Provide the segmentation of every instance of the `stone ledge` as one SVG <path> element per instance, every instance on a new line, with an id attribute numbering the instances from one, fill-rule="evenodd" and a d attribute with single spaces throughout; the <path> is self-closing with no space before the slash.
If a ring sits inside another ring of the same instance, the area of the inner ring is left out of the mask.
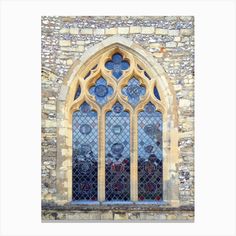
<path id="1" fill-rule="evenodd" d="M 88 210 L 71 210 L 67 209 L 61 210 L 56 209 L 52 210 L 42 210 L 42 222 L 46 222 L 61 221 L 65 220 L 66 221 L 70 220 L 75 221 L 97 221 L 97 222 L 106 220 L 111 221 L 142 221 L 146 220 L 151 221 L 166 221 L 171 220 L 172 222 L 176 220 L 180 222 L 194 222 L 194 210 L 189 210 L 191 209 L 185 210 L 181 209 L 177 210 L 178 209 L 172 210 L 165 210 L 163 209 L 158 211 L 150 210 L 142 210 L 138 209 L 134 210 L 126 209 L 121 210 L 109 209 L 98 210 L 94 209 Z"/>
<path id="2" fill-rule="evenodd" d="M 194 211 L 194 207 L 193 205 L 189 205 L 177 207 L 172 207 L 167 205 L 161 204 L 163 205 L 151 204 L 128 204 L 100 205 L 93 205 L 89 204 L 77 205 L 68 204 L 64 205 L 48 204 L 42 204 L 42 210 L 66 211 L 70 210 L 72 211 L 76 210 L 83 211 L 92 211 L 96 210 L 100 211 L 109 210 L 133 211 Z"/>

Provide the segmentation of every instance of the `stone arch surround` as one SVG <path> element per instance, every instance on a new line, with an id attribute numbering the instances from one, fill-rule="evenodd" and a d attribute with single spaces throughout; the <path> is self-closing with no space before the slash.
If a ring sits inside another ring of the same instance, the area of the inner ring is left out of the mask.
<path id="1" fill-rule="evenodd" d="M 178 180 L 177 165 L 179 157 L 178 142 L 178 124 L 177 105 L 175 97 L 175 92 L 164 70 L 156 61 L 151 54 L 130 40 L 120 36 L 117 35 L 110 37 L 90 48 L 82 55 L 80 59 L 74 62 L 64 80 L 60 90 L 57 102 L 57 165 L 56 163 L 57 186 L 56 203 L 62 205 L 70 203 L 72 190 L 72 147 L 70 111 L 70 107 L 73 100 L 76 85 L 86 73 L 91 63 L 95 61 L 97 57 L 107 50 L 117 47 L 129 52 L 136 57 L 143 63 L 144 67 L 148 69 L 150 76 L 156 79 L 158 86 L 164 100 L 166 107 L 166 111 L 164 125 L 164 134 L 163 132 L 164 142 L 163 185 L 164 200 L 168 206 L 175 207 L 179 206 Z"/>

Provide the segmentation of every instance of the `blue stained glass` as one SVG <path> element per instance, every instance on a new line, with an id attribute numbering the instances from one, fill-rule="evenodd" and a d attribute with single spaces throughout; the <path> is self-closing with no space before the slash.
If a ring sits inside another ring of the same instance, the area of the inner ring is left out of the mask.
<path id="1" fill-rule="evenodd" d="M 162 161 L 163 157 L 162 148 L 162 114 L 156 110 L 155 106 L 150 102 L 145 106 L 145 107 L 143 112 L 140 112 L 138 118 L 138 146 L 139 144 L 138 153 L 138 197 L 140 201 L 147 200 L 152 200 L 159 201 L 163 199 L 163 195 L 162 166 Z"/>
<path id="2" fill-rule="evenodd" d="M 144 70 L 144 74 L 150 81 L 151 79 L 151 78 L 147 72 L 145 71 Z"/>
<path id="3" fill-rule="evenodd" d="M 113 93 L 113 89 L 112 87 L 107 85 L 107 83 L 105 79 L 101 77 L 96 81 L 95 85 L 91 87 L 89 91 L 91 95 L 95 96 L 97 103 L 101 104 L 99 105 L 104 105 L 108 100 L 108 99 Z"/>
<path id="4" fill-rule="evenodd" d="M 81 93 L 81 89 L 79 85 L 75 95 L 74 100 L 78 98 L 79 97 Z"/>
<path id="5" fill-rule="evenodd" d="M 133 78 L 129 80 L 128 85 L 122 89 L 122 93 L 129 98 L 128 99 L 128 100 L 131 105 L 135 106 L 139 103 L 140 99 L 141 96 L 145 95 L 146 90 L 145 87 L 141 86 L 139 82 L 136 78 L 133 77 Z"/>
<path id="6" fill-rule="evenodd" d="M 72 126 L 73 140 L 73 163 L 72 161 L 73 169 L 73 192 L 72 197 L 73 201 L 83 200 L 87 200 L 91 201 L 93 200 L 97 200 L 97 174 L 98 152 L 98 134 L 97 113 L 91 109 L 90 105 L 85 102 L 80 106 L 80 110 L 73 113 L 73 122 Z"/>
<path id="7" fill-rule="evenodd" d="M 105 67 L 109 70 L 112 70 L 112 75 L 117 79 L 118 79 L 122 76 L 123 72 L 121 71 L 126 70 L 130 67 L 129 61 L 123 60 L 122 54 L 117 53 L 112 56 L 112 60 L 105 63 Z"/>
<path id="8" fill-rule="evenodd" d="M 161 100 L 160 97 L 159 93 L 156 87 L 154 87 L 154 93 L 155 97 L 159 100 Z"/>
<path id="9" fill-rule="evenodd" d="M 123 106 L 118 102 L 113 106 L 112 110 L 106 113 L 106 201 L 126 201 L 130 199 L 130 117 L 128 112 L 124 111 Z"/>

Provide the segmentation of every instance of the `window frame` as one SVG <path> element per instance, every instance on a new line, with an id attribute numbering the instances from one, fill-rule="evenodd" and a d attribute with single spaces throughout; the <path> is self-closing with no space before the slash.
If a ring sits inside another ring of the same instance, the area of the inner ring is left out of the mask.
<path id="1" fill-rule="evenodd" d="M 138 148 L 137 150 L 138 142 L 138 113 L 143 110 L 145 105 L 151 101 L 163 115 L 163 200 L 170 205 L 177 206 L 179 202 L 177 171 L 178 155 L 178 128 L 177 110 L 174 90 L 167 77 L 163 69 L 155 60 L 152 55 L 131 42 L 131 41 L 118 36 L 111 39 L 105 40 L 88 51 L 81 57 L 80 61 L 75 62 L 65 79 L 58 98 L 58 109 L 59 113 L 58 126 L 58 138 L 57 183 L 58 196 L 56 200 L 60 204 L 71 202 L 72 196 L 72 131 L 71 127 L 72 123 L 72 113 L 85 101 L 89 102 L 92 109 L 99 111 L 99 106 L 89 97 L 81 96 L 86 90 L 86 84 L 90 81 L 91 87 L 96 80 L 88 79 L 99 77 L 99 71 L 96 67 L 87 79 L 87 83 L 83 82 L 88 72 L 88 68 L 93 68 L 95 64 L 104 63 L 115 52 L 120 52 L 126 58 L 130 60 L 130 67 L 139 64 L 149 75 L 152 78 L 147 85 L 148 78 L 144 78 L 144 72 L 134 67 L 122 76 L 123 80 L 120 79 L 120 83 L 115 84 L 108 75 L 108 81 L 113 87 L 115 91 L 117 86 L 124 87 L 132 75 L 131 71 L 135 70 L 136 75 L 140 81 L 150 89 L 147 93 L 147 97 L 134 109 L 132 120 L 131 129 L 133 132 L 131 146 L 131 170 L 130 175 L 132 179 L 132 184 L 130 189 L 132 202 L 138 202 L 138 165 Z M 105 148 L 100 147 L 104 147 L 105 133 L 101 132 L 99 139 L 99 155 L 98 194 L 98 199 L 101 203 L 105 201 Z M 100 131 L 105 129 L 105 114 L 114 104 L 117 101 L 121 102 L 124 107 L 130 108 L 128 103 L 124 103 L 122 99 L 122 95 L 115 97 L 98 112 L 98 123 Z M 157 101 L 153 92 L 154 86 L 157 86 L 162 101 Z M 74 96 L 79 85 L 81 88 L 81 94 L 79 98 L 74 101 Z M 117 90 L 121 92 L 118 87 Z"/>

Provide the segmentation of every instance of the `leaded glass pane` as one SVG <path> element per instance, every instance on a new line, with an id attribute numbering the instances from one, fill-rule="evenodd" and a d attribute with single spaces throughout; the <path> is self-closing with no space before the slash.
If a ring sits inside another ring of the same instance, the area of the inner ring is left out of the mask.
<path id="1" fill-rule="evenodd" d="M 81 93 L 81 89 L 79 85 L 78 87 L 74 98 L 74 100 L 78 98 L 79 97 Z"/>
<path id="2" fill-rule="evenodd" d="M 112 87 L 107 85 L 107 83 L 105 79 L 101 77 L 96 81 L 95 85 L 90 88 L 90 90 L 89 90 L 91 95 L 95 96 L 96 102 L 101 105 L 103 105 L 107 102 L 109 97 L 113 94 L 113 89 Z"/>
<path id="3" fill-rule="evenodd" d="M 130 199 L 130 120 L 129 113 L 124 110 L 122 105 L 118 102 L 113 106 L 112 110 L 106 113 L 106 200 L 109 201 L 115 200 L 120 201 L 125 201 Z"/>
<path id="4" fill-rule="evenodd" d="M 112 75 L 117 79 L 118 79 L 122 76 L 123 72 L 123 70 L 127 70 L 130 66 L 129 62 L 123 59 L 122 55 L 120 53 L 116 53 L 112 56 L 112 60 L 105 63 L 105 67 L 109 70 L 112 70 Z"/>
<path id="5" fill-rule="evenodd" d="M 158 112 L 153 104 L 149 102 L 145 107 L 143 112 L 140 112 L 138 116 L 138 196 L 139 200 L 162 200 L 162 162 L 163 158 L 162 149 L 162 113 Z"/>
<path id="6" fill-rule="evenodd" d="M 128 97 L 129 104 L 130 103 L 132 106 L 136 106 L 139 102 L 141 98 L 141 96 L 145 95 L 146 90 L 145 87 L 141 86 L 139 81 L 134 77 L 133 78 L 129 80 L 128 84 L 122 89 L 122 93 L 126 96 Z"/>
<path id="7" fill-rule="evenodd" d="M 160 96 L 158 91 L 156 87 L 154 87 L 154 94 L 157 99 L 160 100 Z"/>
<path id="8" fill-rule="evenodd" d="M 79 200 L 97 200 L 97 178 L 98 146 L 98 134 L 97 113 L 91 109 L 90 105 L 85 102 L 80 106 L 80 110 L 73 113 L 73 122 L 72 126 L 73 136 L 73 194 L 72 198 L 74 201 Z"/>

